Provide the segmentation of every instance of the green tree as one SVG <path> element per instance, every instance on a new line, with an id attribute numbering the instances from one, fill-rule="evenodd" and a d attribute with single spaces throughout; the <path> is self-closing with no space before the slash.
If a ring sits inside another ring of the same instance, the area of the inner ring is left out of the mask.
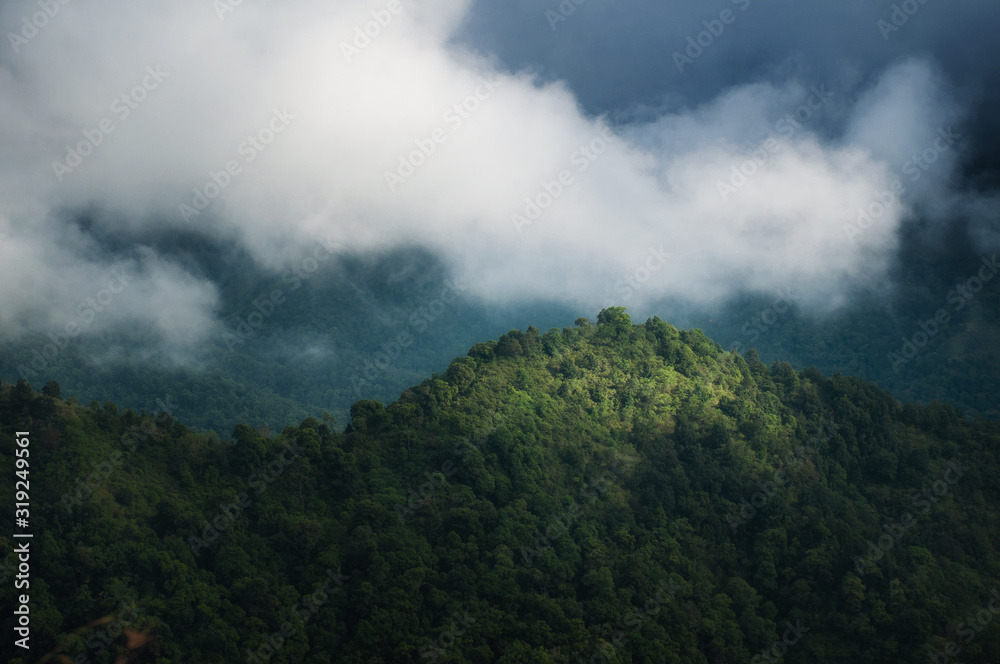
<path id="1" fill-rule="evenodd" d="M 624 307 L 617 306 L 604 309 L 599 313 L 597 321 L 599 328 L 603 328 L 611 337 L 617 340 L 627 338 L 632 328 L 632 322 Z"/>

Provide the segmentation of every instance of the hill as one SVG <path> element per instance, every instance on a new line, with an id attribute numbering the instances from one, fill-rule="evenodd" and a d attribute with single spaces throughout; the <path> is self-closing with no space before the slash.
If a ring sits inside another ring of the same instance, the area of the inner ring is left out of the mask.
<path id="1" fill-rule="evenodd" d="M 58 380 L 65 394 L 139 410 L 155 408 L 157 401 L 172 401 L 175 416 L 193 429 L 229 434 L 238 423 L 280 431 L 286 424 L 327 412 L 345 422 L 352 404 L 363 397 L 387 403 L 481 339 L 494 338 L 513 327 L 569 325 L 580 312 L 556 301 L 510 304 L 483 301 L 469 293 L 453 294 L 448 287 L 465 288 L 436 257 L 417 250 L 401 250 L 382 255 L 346 255 L 324 261 L 314 272 L 265 270 L 223 243 L 203 246 L 192 241 L 164 244 L 174 258 L 197 266 L 219 288 L 218 319 L 204 338 L 188 338 L 178 347 L 164 339 L 161 332 L 138 323 L 100 327 L 71 339 L 61 332 L 63 320 L 35 333 L 8 338 L 9 330 L 0 325 L 0 379 L 13 382 L 22 377 L 36 385 Z M 984 256 L 955 237 L 939 244 L 951 248 L 931 251 L 918 239 L 903 237 L 904 251 L 888 285 L 874 284 L 871 291 L 854 293 L 835 310 L 820 315 L 792 285 L 775 294 L 743 293 L 716 307 L 698 307 L 680 300 L 650 303 L 646 310 L 687 328 L 699 328 L 726 350 L 755 348 L 764 362 L 787 362 L 797 369 L 816 367 L 827 376 L 838 372 L 872 381 L 906 403 L 948 402 L 970 417 L 1000 418 L 1000 289 L 993 279 L 967 298 L 958 291 L 994 255 Z M 607 306 L 637 303 L 610 290 Z M 939 310 L 945 312 L 944 324 L 933 323 Z"/>
<path id="2" fill-rule="evenodd" d="M 31 657 L 4 641 L 5 660 L 27 664 L 54 650 L 74 662 L 108 662 L 126 653 L 136 662 L 762 662 L 1000 661 L 1000 634 L 991 609 L 1000 607 L 998 457 L 1000 425 L 983 420 L 967 421 L 951 405 L 905 406 L 865 381 L 806 370 L 725 351 L 699 331 L 680 331 L 656 318 L 634 326 L 622 308 L 609 308 L 592 324 L 542 333 L 531 327 L 473 347 L 444 371 L 403 392 L 393 404 L 358 400 L 342 433 L 331 419 L 307 419 L 274 435 L 238 424 L 230 441 L 194 432 L 170 416 L 169 402 L 148 414 L 62 400 L 54 383 L 38 395 L 23 381 L 0 391 L 0 466 L 14 472 L 18 430 L 30 432 Z M 0 544 L 5 605 L 14 605 L 15 525 L 7 509 Z"/>

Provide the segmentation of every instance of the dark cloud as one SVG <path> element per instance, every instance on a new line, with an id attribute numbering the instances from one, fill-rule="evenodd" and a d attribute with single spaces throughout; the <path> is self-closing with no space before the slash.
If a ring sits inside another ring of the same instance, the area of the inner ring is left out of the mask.
<path id="1" fill-rule="evenodd" d="M 986 1 L 955 4 L 933 0 L 901 2 L 861 0 L 802 2 L 787 0 L 713 0 L 709 2 L 606 1 L 588 0 L 578 6 L 571 2 L 515 0 L 503 3 L 481 1 L 473 3 L 456 41 L 497 55 L 510 69 L 532 68 L 547 78 L 565 80 L 591 113 L 620 112 L 638 105 L 673 108 L 704 103 L 725 89 L 756 80 L 778 80 L 791 76 L 823 82 L 841 77 L 846 68 L 868 81 L 892 63 L 907 57 L 931 57 L 941 64 L 947 76 L 972 98 L 985 99 L 994 93 L 1000 66 L 992 28 L 1000 22 L 1000 5 Z M 734 15 L 694 62 L 678 72 L 673 55 L 686 52 L 689 39 L 710 28 L 720 29 L 716 21 L 726 9 Z M 914 12 L 896 31 L 893 22 L 894 5 Z M 564 21 L 551 21 L 547 13 L 565 14 L 566 7 L 576 8 Z"/>

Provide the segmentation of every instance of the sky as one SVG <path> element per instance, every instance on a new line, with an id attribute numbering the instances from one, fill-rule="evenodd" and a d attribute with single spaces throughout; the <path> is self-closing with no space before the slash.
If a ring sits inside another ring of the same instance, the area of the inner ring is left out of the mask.
<path id="1" fill-rule="evenodd" d="M 179 237 L 244 253 L 262 270 L 280 271 L 321 251 L 361 255 L 414 247 L 434 253 L 470 296 L 486 302 L 558 301 L 587 310 L 618 303 L 640 311 L 666 296 L 710 307 L 749 291 L 793 290 L 801 307 L 819 313 L 843 307 L 858 288 L 884 289 L 906 225 L 920 223 L 931 243 L 959 220 L 984 253 L 1000 244 L 996 182 L 1000 61 L 992 32 L 1000 21 L 996 2 L 711 0 L 694 2 L 389 0 L 324 2 L 87 0 L 7 1 L 0 7 L 0 332 L 8 338 L 52 328 L 89 334 L 137 324 L 173 344 L 197 344 L 220 329 L 220 282 L 208 269 L 167 249 Z"/>

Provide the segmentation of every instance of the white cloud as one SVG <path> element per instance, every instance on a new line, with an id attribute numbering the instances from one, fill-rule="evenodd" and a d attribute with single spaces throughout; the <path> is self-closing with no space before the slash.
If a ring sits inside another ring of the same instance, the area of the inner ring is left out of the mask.
<path id="1" fill-rule="evenodd" d="M 348 63 L 341 46 L 389 2 L 244 2 L 220 21 L 209 3 L 190 1 L 162 4 L 116 1 L 82 9 L 71 3 L 19 53 L 0 56 L 0 217 L 15 240 L 0 245 L 4 268 L 0 297 L 8 316 L 49 325 L 58 315 L 38 312 L 39 292 L 55 311 L 72 304 L 120 257 L 103 255 L 84 231 L 74 243 L 58 240 L 67 231 L 60 212 L 91 207 L 110 213 L 94 217 L 106 232 L 174 227 L 236 237 L 265 265 L 276 266 L 302 252 L 300 247 L 333 233 L 348 250 L 382 249 L 417 243 L 437 251 L 468 282 L 470 293 L 491 299 L 561 298 L 594 308 L 614 294 L 615 284 L 644 264 L 650 248 L 664 247 L 673 257 L 625 305 L 670 295 L 710 303 L 742 288 L 769 290 L 795 285 L 804 299 L 830 303 L 854 283 L 882 275 L 908 204 L 899 204 L 853 244 L 843 230 L 889 181 L 900 160 L 925 145 L 956 110 L 943 101 L 942 80 L 925 61 L 910 61 L 893 68 L 854 106 L 841 139 L 819 138 L 809 126 L 775 138 L 780 149 L 726 202 L 717 187 L 774 132 L 775 123 L 810 94 L 803 85 L 758 83 L 731 90 L 711 104 L 619 132 L 593 160 L 579 150 L 601 136 L 607 125 L 582 114 L 572 93 L 561 84 L 541 86 L 529 75 L 500 72 L 490 61 L 447 45 L 468 4 L 452 0 L 402 2 L 403 9 Z M 215 288 L 147 249 L 132 252 L 142 261 L 140 297 L 123 304 L 122 314 L 146 320 L 171 338 L 197 340 L 212 327 Z M 80 165 L 59 182 L 50 165 L 108 117 L 115 127 Z M 573 178 L 542 216 L 518 233 L 511 219 L 566 169 Z M 187 223 L 177 211 L 233 161 L 239 168 L 207 210 Z M 390 192 L 384 176 L 436 132 L 445 138 L 414 174 Z M 169 74 L 123 117 L 111 103 L 142 83 L 150 65 Z M 248 137 L 267 131 L 277 108 L 295 116 L 263 151 L 252 147 Z M 0 9 L 0 25 L 13 26 L 34 5 L 18 1 Z M 14 277 L 11 258 L 38 278 L 26 287 Z M 486 94 L 483 77 L 497 88 Z"/>

